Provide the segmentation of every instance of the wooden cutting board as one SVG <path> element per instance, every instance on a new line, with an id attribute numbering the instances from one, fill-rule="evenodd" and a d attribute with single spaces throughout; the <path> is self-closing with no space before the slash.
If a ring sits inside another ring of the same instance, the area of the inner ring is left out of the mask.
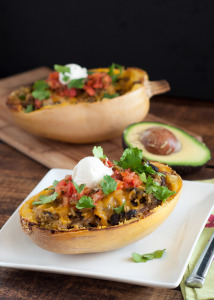
<path id="1" fill-rule="evenodd" d="M 103 148 L 105 153 L 111 160 L 113 159 L 118 160 L 123 152 L 122 143 L 122 138 L 120 137 L 101 143 L 78 145 L 64 143 L 34 136 L 17 127 L 12 120 L 5 104 L 8 94 L 13 90 L 21 86 L 28 85 L 39 79 L 45 78 L 51 70 L 46 67 L 41 67 L 36 69 L 0 80 L 0 137 L 4 142 L 8 144 L 49 168 L 64 168 L 71 169 L 81 159 L 86 156 L 92 155 L 92 149 L 94 145 L 101 145 Z M 146 121 L 162 122 L 169 124 L 169 123 L 149 113 L 145 120 Z M 193 135 L 201 141 L 201 137 L 191 133 Z"/>

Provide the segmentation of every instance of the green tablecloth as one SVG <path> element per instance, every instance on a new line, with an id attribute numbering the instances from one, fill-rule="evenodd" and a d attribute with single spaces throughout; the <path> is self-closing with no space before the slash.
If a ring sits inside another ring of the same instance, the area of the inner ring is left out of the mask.
<path id="1" fill-rule="evenodd" d="M 185 285 L 185 281 L 186 279 L 191 273 L 197 261 L 204 249 L 209 239 L 214 231 L 214 210 L 208 220 L 207 224 L 203 230 L 201 235 L 195 248 L 184 275 L 180 285 L 183 296 L 185 300 L 214 300 L 214 262 L 212 262 L 212 264 L 206 277 L 205 283 L 203 287 L 204 288 L 190 288 Z M 205 180 L 202 182 L 213 183 L 214 185 L 214 179 L 210 179 L 212 180 Z"/>

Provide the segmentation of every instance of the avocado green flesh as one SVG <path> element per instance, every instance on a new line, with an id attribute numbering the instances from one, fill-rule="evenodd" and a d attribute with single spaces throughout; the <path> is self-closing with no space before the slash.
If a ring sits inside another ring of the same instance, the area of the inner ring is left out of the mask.
<path id="1" fill-rule="evenodd" d="M 143 150 L 143 154 L 146 159 L 153 161 L 158 161 L 167 164 L 171 166 L 198 167 L 203 166 L 211 158 L 211 154 L 209 150 L 206 145 L 200 142 L 195 138 L 189 134 L 182 130 L 172 126 L 160 123 L 152 122 L 142 122 L 140 123 L 132 124 L 125 129 L 123 135 L 123 139 L 124 147 L 131 147 L 129 148 L 137 147 Z M 154 126 L 160 126 L 165 128 L 171 131 L 181 143 L 181 148 L 179 152 L 173 153 L 169 155 L 156 155 L 148 152 L 140 140 L 142 133 L 149 128 Z"/>

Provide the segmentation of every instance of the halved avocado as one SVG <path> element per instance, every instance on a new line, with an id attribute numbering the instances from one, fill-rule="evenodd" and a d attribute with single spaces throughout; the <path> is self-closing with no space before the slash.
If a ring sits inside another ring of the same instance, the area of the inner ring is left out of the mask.
<path id="1" fill-rule="evenodd" d="M 122 140 L 124 149 L 129 148 L 137 147 L 143 150 L 144 157 L 151 161 L 158 161 L 162 163 L 165 163 L 172 167 L 178 173 L 181 175 L 190 174 L 195 172 L 199 170 L 210 160 L 211 156 L 210 151 L 207 146 L 199 141 L 194 137 L 186 132 L 180 129 L 173 126 L 161 123 L 155 122 L 140 122 L 128 126 L 124 131 Z M 159 148 L 153 151 L 153 147 L 155 143 L 151 143 L 152 139 L 148 140 L 148 136 L 152 137 L 151 132 L 155 134 L 160 143 L 160 136 L 161 138 L 161 144 L 159 143 Z M 166 146 L 170 144 L 170 140 L 174 146 L 166 148 L 164 155 L 161 150 Z M 164 133 L 160 135 L 161 130 Z M 163 136 L 166 137 L 164 141 Z"/>

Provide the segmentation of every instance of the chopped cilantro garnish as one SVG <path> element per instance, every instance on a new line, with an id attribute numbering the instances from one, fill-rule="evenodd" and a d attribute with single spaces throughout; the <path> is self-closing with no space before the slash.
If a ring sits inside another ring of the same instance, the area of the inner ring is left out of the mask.
<path id="1" fill-rule="evenodd" d="M 132 257 L 133 261 L 138 263 L 141 262 L 147 262 L 149 260 L 158 259 L 162 257 L 164 252 L 167 249 L 162 249 L 164 250 L 157 250 L 152 253 L 144 254 L 140 255 L 142 254 L 136 253 L 132 253 Z"/>
<path id="2" fill-rule="evenodd" d="M 116 81 L 121 74 L 122 72 L 122 68 L 123 68 L 122 66 L 118 64 L 112 63 L 113 64 L 109 67 L 109 71 L 108 74 L 112 79 L 113 84 L 115 81 L 116 83 Z M 114 68 L 119 69 L 119 74 L 114 74 L 114 69 L 116 69 Z"/>
<path id="3" fill-rule="evenodd" d="M 159 188 L 154 192 L 154 196 L 159 200 L 162 200 L 163 202 L 167 200 L 166 199 L 173 195 L 174 193 L 175 195 L 175 191 L 171 191 L 165 186 L 159 186 Z"/>
<path id="4" fill-rule="evenodd" d="M 103 148 L 100 146 L 94 146 L 92 152 L 95 157 L 97 157 L 101 159 L 105 159 L 106 157 L 107 156 L 103 154 Z"/>
<path id="5" fill-rule="evenodd" d="M 142 171 L 146 173 L 147 174 L 156 174 L 160 176 L 166 176 L 162 173 L 160 173 L 154 170 L 148 163 L 144 162 L 142 165 Z"/>
<path id="6" fill-rule="evenodd" d="M 25 113 L 28 113 L 33 111 L 33 105 L 30 104 L 29 106 L 28 104 L 25 110 Z"/>
<path id="7" fill-rule="evenodd" d="M 139 173 L 139 177 L 142 182 L 146 183 L 147 180 L 146 175 L 144 172 L 140 174 Z"/>
<path id="8" fill-rule="evenodd" d="M 160 186 L 158 182 L 156 182 L 149 176 L 148 176 L 146 184 L 146 192 L 147 194 L 151 194 L 153 193 L 156 198 L 157 199 L 163 201 L 163 202 L 167 200 L 166 199 L 175 193 L 174 191 L 170 191 L 166 186 Z"/>
<path id="9" fill-rule="evenodd" d="M 55 189 L 57 185 L 59 182 L 60 181 L 54 180 L 52 186 L 53 187 L 48 188 L 48 190 Z"/>
<path id="10" fill-rule="evenodd" d="M 117 182 L 109 175 L 105 175 L 103 178 L 103 181 L 101 181 L 101 186 L 103 190 L 103 192 L 107 195 L 116 190 L 117 186 Z"/>
<path id="11" fill-rule="evenodd" d="M 78 78 L 80 79 L 75 79 L 71 80 L 68 84 L 68 88 L 73 88 L 71 87 L 75 88 L 79 88 L 80 89 L 84 87 L 84 84 L 85 78 Z"/>
<path id="12" fill-rule="evenodd" d="M 62 65 L 55 64 L 54 66 L 54 70 L 61 73 L 69 72 L 70 74 L 70 68 Z"/>
<path id="13" fill-rule="evenodd" d="M 155 192 L 160 185 L 159 186 L 158 182 L 155 182 L 152 178 L 151 176 L 148 176 L 146 184 L 146 192 L 147 194 L 151 194 L 151 193 Z"/>
<path id="14" fill-rule="evenodd" d="M 47 89 L 49 87 L 47 83 L 43 80 L 39 80 L 35 82 L 33 86 L 34 91 L 35 90 L 39 90 L 42 91 Z"/>
<path id="15" fill-rule="evenodd" d="M 123 152 L 122 156 L 118 162 L 116 161 L 114 161 L 115 164 L 123 168 L 123 169 L 127 169 L 129 168 L 133 171 L 139 174 L 143 173 L 148 174 L 157 174 L 161 176 L 164 176 L 164 174 L 157 172 L 150 166 L 145 162 L 142 161 L 143 157 L 143 155 L 142 150 L 136 147 L 134 148 L 128 148 Z M 144 176 L 144 180 L 140 179 L 145 182 L 145 178 Z"/>
<path id="16" fill-rule="evenodd" d="M 25 100 L 26 96 L 23 94 L 21 95 L 20 95 L 17 97 L 21 100 Z"/>
<path id="17" fill-rule="evenodd" d="M 124 211 L 125 201 L 121 206 L 113 208 L 114 211 L 118 214 L 119 214 Z"/>
<path id="18" fill-rule="evenodd" d="M 81 193 L 86 185 L 87 184 L 81 184 L 79 187 L 73 180 L 73 183 L 78 193 Z"/>
<path id="19" fill-rule="evenodd" d="M 54 193 L 48 196 L 46 195 L 40 195 L 39 198 L 40 201 L 35 201 L 31 204 L 35 205 L 46 204 L 54 201 L 54 199 L 55 201 L 58 195 L 58 193 L 54 192 Z"/>
<path id="20" fill-rule="evenodd" d="M 143 158 L 142 150 L 136 147 L 134 148 L 128 148 L 123 152 L 122 156 L 118 162 L 114 161 L 115 164 L 123 168 L 123 169 L 127 169 L 129 168 L 133 171 L 137 172 L 142 173 L 142 156 Z"/>
<path id="21" fill-rule="evenodd" d="M 45 91 L 41 90 L 34 90 L 32 93 L 33 97 L 36 99 L 41 100 L 48 99 L 50 96 L 51 95 L 49 91 L 43 90 Z"/>
<path id="22" fill-rule="evenodd" d="M 87 70 L 88 75 L 92 75 L 94 72 L 89 70 Z"/>
<path id="23" fill-rule="evenodd" d="M 48 99 L 50 97 L 51 93 L 47 90 L 49 86 L 48 85 L 44 80 L 39 80 L 35 82 L 33 86 L 34 92 L 33 90 L 32 94 L 35 99 L 41 100 Z"/>
<path id="24" fill-rule="evenodd" d="M 102 99 L 105 98 L 111 99 L 119 96 L 119 94 L 118 93 L 112 94 L 104 93 L 103 97 L 102 98 Z"/>
<path id="25" fill-rule="evenodd" d="M 62 81 L 66 81 L 65 82 L 69 80 L 69 76 L 65 76 L 65 74 L 62 79 L 64 80 Z"/>
<path id="26" fill-rule="evenodd" d="M 87 208 L 91 208 L 95 207 L 94 203 L 92 198 L 87 196 L 82 196 L 76 205 L 76 208 L 79 209 Z"/>

